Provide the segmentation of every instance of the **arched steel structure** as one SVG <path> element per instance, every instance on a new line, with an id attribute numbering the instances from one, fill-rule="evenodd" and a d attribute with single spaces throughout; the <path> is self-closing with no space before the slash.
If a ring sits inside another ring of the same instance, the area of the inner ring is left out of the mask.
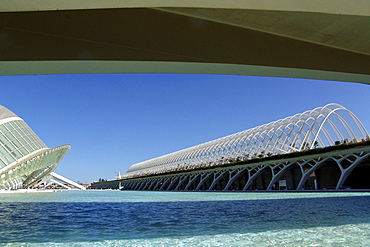
<path id="1" fill-rule="evenodd" d="M 320 107 L 298 114 L 250 129 L 195 146 L 172 153 L 146 161 L 132 165 L 123 177 L 124 179 L 148 176 L 173 172 L 178 172 L 224 164 L 236 161 L 265 157 L 280 154 L 285 154 L 320 147 L 324 147 L 342 143 L 352 143 L 363 141 L 369 137 L 368 132 L 356 116 L 350 111 L 344 107 L 338 104 L 329 104 L 323 107 Z"/>
<path id="2" fill-rule="evenodd" d="M 335 148 L 323 149 L 312 152 L 308 151 L 293 157 L 286 156 L 282 157 L 273 157 L 270 159 L 259 159 L 252 162 L 243 162 L 226 166 L 217 166 L 199 170 L 194 170 L 128 179 L 116 180 L 92 184 L 91 189 L 110 189 L 133 190 L 160 191 L 259 191 L 280 191 L 284 190 L 307 191 L 322 191 L 326 190 L 335 191 L 366 191 L 370 190 L 370 183 L 367 176 L 370 172 L 370 141 L 350 145 L 340 145 Z"/>
<path id="3" fill-rule="evenodd" d="M 294 157 L 274 160 L 264 160 L 251 164 L 244 164 L 221 167 L 215 167 L 203 170 L 195 170 L 161 175 L 111 181 L 94 184 L 91 188 L 98 189 L 109 189 L 160 191 L 260 191 L 280 191 L 278 190 L 313 191 L 333 190 L 337 191 L 370 190 L 370 184 L 368 181 L 368 176 L 370 169 L 370 150 L 369 141 L 364 145 L 360 145 L 340 150 L 303 155 L 298 157 Z"/>

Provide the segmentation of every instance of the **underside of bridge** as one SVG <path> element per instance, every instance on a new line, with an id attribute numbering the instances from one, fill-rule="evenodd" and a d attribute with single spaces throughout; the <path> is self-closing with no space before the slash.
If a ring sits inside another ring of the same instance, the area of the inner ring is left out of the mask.
<path id="1" fill-rule="evenodd" d="M 135 3 L 128 1 L 81 1 L 47 1 L 43 0 L 27 1 L 14 0 L 2 3 L 0 9 L 0 75 L 84 73 L 206 73 L 275 76 L 334 80 L 370 83 L 370 3 L 365 0 L 350 1 L 346 0 L 326 1 L 282 0 L 248 1 L 180 1 L 148 0 Z"/>

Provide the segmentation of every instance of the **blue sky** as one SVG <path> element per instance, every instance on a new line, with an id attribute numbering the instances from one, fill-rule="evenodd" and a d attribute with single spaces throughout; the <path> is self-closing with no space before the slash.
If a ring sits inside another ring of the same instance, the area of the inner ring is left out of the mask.
<path id="1" fill-rule="evenodd" d="M 91 182 L 100 178 L 113 179 L 119 170 L 123 175 L 131 165 L 149 159 L 260 125 L 331 103 L 341 104 L 356 114 L 368 130 L 370 130 L 369 99 L 370 93 L 370 85 L 351 83 L 300 79 L 242 76 L 213 75 L 149 74 L 87 74 L 79 75 L 0 76 L 0 103 L 24 119 L 49 148 L 69 144 L 73 147 L 57 168 L 56 172 L 75 181 Z"/>

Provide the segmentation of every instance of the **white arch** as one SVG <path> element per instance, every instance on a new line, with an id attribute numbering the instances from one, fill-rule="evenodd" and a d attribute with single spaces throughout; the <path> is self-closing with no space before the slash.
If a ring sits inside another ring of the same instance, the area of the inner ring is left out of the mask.
<path id="1" fill-rule="evenodd" d="M 337 141 L 341 143 L 350 142 L 358 142 L 369 138 L 369 134 L 362 124 L 354 114 L 344 107 L 338 104 L 329 104 L 323 107 L 320 107 L 298 114 L 250 129 L 191 147 L 146 161 L 132 165 L 123 178 L 130 178 L 165 173 L 169 171 L 182 171 L 195 168 L 207 167 L 219 164 L 225 164 L 236 160 L 240 157 L 244 160 L 255 158 L 288 153 L 332 145 Z M 344 117 L 349 117 L 353 121 L 348 122 Z M 348 115 L 340 115 L 343 110 Z M 340 121 L 337 123 L 333 122 L 336 119 Z M 329 129 L 324 125 L 329 124 Z"/>

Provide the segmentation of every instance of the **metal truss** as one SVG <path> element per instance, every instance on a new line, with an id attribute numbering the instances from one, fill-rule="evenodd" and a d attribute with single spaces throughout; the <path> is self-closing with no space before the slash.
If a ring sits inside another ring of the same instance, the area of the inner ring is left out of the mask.
<path id="1" fill-rule="evenodd" d="M 349 190 L 351 185 L 344 185 L 347 179 L 355 168 L 370 161 L 370 146 L 360 148 L 364 151 L 339 153 L 315 154 L 308 158 L 291 159 L 286 161 L 271 163 L 267 161 L 251 166 L 246 165 L 226 167 L 221 169 L 216 167 L 208 170 L 198 171 L 190 171 L 182 173 L 162 175 L 117 181 L 110 185 L 110 188 L 120 188 L 126 190 L 167 191 L 240 191 L 263 190 L 267 191 L 280 190 L 294 190 L 298 191 L 309 190 Z M 330 175 L 330 179 L 315 174 L 325 167 L 332 170 L 326 173 Z M 287 182 L 284 188 L 280 188 L 279 182 L 283 181 Z"/>
<path id="2" fill-rule="evenodd" d="M 324 147 L 342 143 L 353 143 L 368 140 L 369 136 L 368 132 L 358 118 L 350 111 L 344 107 L 338 104 L 328 104 L 328 105 L 311 110 L 240 132 L 221 138 L 185 149 L 146 161 L 132 165 L 123 178 L 123 179 L 190 170 L 197 168 L 208 167 L 238 161 L 264 157 L 281 154 L 285 154 L 320 147 Z"/>

